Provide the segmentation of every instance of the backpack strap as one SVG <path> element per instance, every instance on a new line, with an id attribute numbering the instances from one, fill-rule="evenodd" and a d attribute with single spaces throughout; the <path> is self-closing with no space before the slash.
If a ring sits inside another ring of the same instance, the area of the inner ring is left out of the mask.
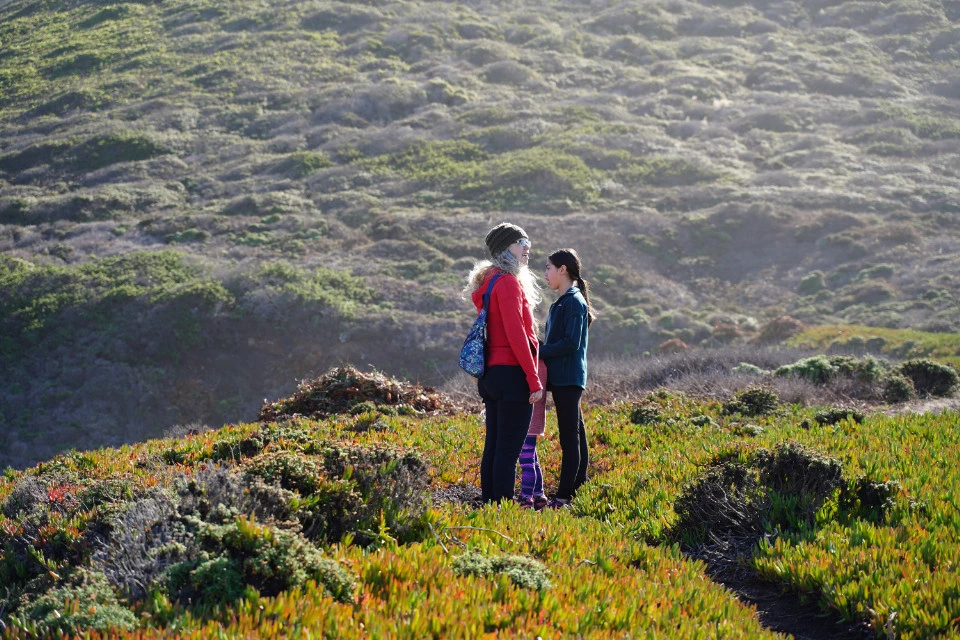
<path id="1" fill-rule="evenodd" d="M 500 272 L 493 276 L 488 286 L 486 291 L 483 296 L 483 308 L 484 310 L 488 309 L 490 296 L 494 285 L 496 282 L 504 273 Z"/>

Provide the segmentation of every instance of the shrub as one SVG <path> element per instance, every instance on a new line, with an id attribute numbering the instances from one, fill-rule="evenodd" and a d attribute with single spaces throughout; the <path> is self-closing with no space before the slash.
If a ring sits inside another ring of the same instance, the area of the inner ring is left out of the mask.
<path id="1" fill-rule="evenodd" d="M 232 522 L 222 525 L 200 523 L 196 541 L 200 551 L 196 558 L 178 563 L 169 568 L 167 586 L 171 595 L 200 608 L 240 600 L 247 587 L 253 587 L 261 596 L 274 596 L 293 587 L 301 586 L 311 579 L 323 586 L 324 593 L 341 602 L 352 602 L 355 579 L 334 560 L 327 557 L 299 534 L 256 522 L 253 518 L 237 517 Z"/>
<path id="2" fill-rule="evenodd" d="M 63 117 L 72 112 L 80 110 L 87 111 L 97 111 L 109 105 L 111 101 L 106 94 L 95 91 L 89 88 L 81 88 L 77 90 L 67 91 L 41 104 L 29 113 L 36 116 L 49 115 L 55 115 Z"/>
<path id="3" fill-rule="evenodd" d="M 377 406 L 373 403 L 368 401 L 364 401 L 356 404 L 349 410 L 350 415 L 358 415 L 363 413 L 367 413 L 376 411 Z"/>
<path id="4" fill-rule="evenodd" d="M 649 400 L 644 400 L 634 405 L 631 409 L 630 418 L 631 423 L 641 425 L 648 425 L 660 422 L 662 418 L 662 412 L 660 407 Z"/>
<path id="5" fill-rule="evenodd" d="M 382 13 L 377 9 L 358 6 L 351 3 L 335 2 L 330 7 L 311 14 L 303 19 L 301 23 L 304 29 L 320 31 L 332 29 L 344 34 L 365 29 L 371 29 L 377 26 L 383 19 Z"/>
<path id="6" fill-rule="evenodd" d="M 466 576 L 489 576 L 497 574 L 503 574 L 519 587 L 540 591 L 550 588 L 549 572 L 541 562 L 525 556 L 513 555 L 488 556 L 472 551 L 468 551 L 454 559 L 452 566 L 453 571 L 459 575 Z"/>
<path id="7" fill-rule="evenodd" d="M 762 468 L 762 476 L 764 483 L 774 491 L 784 495 L 808 496 L 823 501 L 835 490 L 841 486 L 842 476 L 842 467 L 840 462 L 797 443 L 792 442 L 778 445 L 773 452 L 760 451 L 755 455 L 754 463 Z M 808 505 L 807 515 L 812 516 L 815 511 L 814 505 Z"/>
<path id="8" fill-rule="evenodd" d="M 316 492 L 322 485 L 324 481 L 321 461 L 314 457 L 290 451 L 283 450 L 260 455 L 246 463 L 242 469 L 248 478 L 261 478 L 269 484 L 277 484 L 284 489 L 296 492 L 303 496 L 307 496 Z"/>
<path id="9" fill-rule="evenodd" d="M 728 461 L 712 466 L 699 475 L 696 480 L 686 485 L 674 503 L 674 509 L 678 518 L 672 529 L 672 537 L 692 543 L 704 540 L 711 534 L 754 538 L 762 526 L 762 515 L 768 508 L 768 500 L 761 489 L 757 475 L 748 465 Z"/>
<path id="10" fill-rule="evenodd" d="M 703 428 L 706 427 L 716 427 L 717 423 L 709 416 L 705 415 L 701 415 L 699 416 L 695 416 L 690 419 L 690 423 L 695 426 Z"/>
<path id="11" fill-rule="evenodd" d="M 379 412 L 374 412 L 360 415 L 349 428 L 351 430 L 357 433 L 365 433 L 369 431 L 374 431 L 381 432 L 389 429 L 389 424 L 384 420 Z"/>
<path id="12" fill-rule="evenodd" d="M 21 151 L 0 156 L 0 170 L 10 172 L 22 171 L 36 166 L 60 162 L 67 151 L 76 143 L 72 140 L 55 140 L 33 144 Z"/>
<path id="13" fill-rule="evenodd" d="M 373 172 L 394 171 L 405 177 L 418 181 L 426 185 L 454 184 L 464 180 L 475 172 L 477 163 L 487 158 L 488 154 L 475 144 L 464 140 L 444 141 L 428 141 L 420 140 L 400 151 L 371 159 L 362 163 Z"/>
<path id="14" fill-rule="evenodd" d="M 803 323 L 793 317 L 786 315 L 782 315 L 771 320 L 763 326 L 756 340 L 761 344 L 767 344 L 778 343 L 788 339 L 803 329 Z"/>
<path id="15" fill-rule="evenodd" d="M 503 153 L 479 164 L 474 174 L 464 177 L 455 187 L 455 195 L 459 198 L 480 200 L 491 205 L 503 208 L 546 199 L 568 199 L 573 202 L 585 202 L 594 200 L 600 195 L 597 176 L 579 157 L 549 149 L 538 147 Z"/>
<path id="16" fill-rule="evenodd" d="M 834 407 L 818 411 L 815 415 L 815 421 L 820 425 L 834 425 L 844 420 L 850 419 L 859 424 L 863 422 L 865 416 L 863 412 L 857 409 L 849 408 Z"/>
<path id="17" fill-rule="evenodd" d="M 842 488 L 838 501 L 839 506 L 852 515 L 875 522 L 881 521 L 883 516 L 895 503 L 895 496 L 901 492 L 901 485 L 897 482 L 892 480 L 881 482 L 872 480 L 865 476 L 861 476 Z"/>
<path id="18" fill-rule="evenodd" d="M 304 429 L 286 424 L 282 425 L 266 425 L 248 436 L 239 440 L 224 439 L 214 442 L 209 458 L 215 461 L 227 460 L 231 461 L 238 460 L 244 457 L 253 457 L 271 448 L 275 443 L 284 442 L 287 446 L 299 444 L 309 444 L 312 440 L 311 434 Z M 183 462 L 182 456 L 178 449 L 174 449 L 168 455 L 175 461 Z"/>
<path id="19" fill-rule="evenodd" d="M 907 360 L 896 367 L 895 371 L 911 380 L 918 395 L 941 397 L 950 395 L 960 383 L 960 377 L 952 367 L 926 358 Z"/>
<path id="20" fill-rule="evenodd" d="M 173 152 L 143 133 L 128 131 L 122 131 L 116 133 L 94 137 L 77 147 L 74 151 L 73 163 L 79 169 L 86 171 L 91 171 L 117 163 L 144 160 Z"/>
<path id="21" fill-rule="evenodd" d="M 385 447 L 334 447 L 323 450 L 323 469 L 332 480 L 342 482 L 361 497 L 363 503 L 340 522 L 328 517 L 326 537 L 331 541 L 339 540 L 343 533 L 353 533 L 358 544 L 364 545 L 376 541 L 376 532 L 383 523 L 400 541 L 416 540 L 425 533 L 426 526 L 422 521 L 426 505 L 426 488 L 429 478 L 427 465 L 418 454 Z"/>
<path id="22" fill-rule="evenodd" d="M 102 569 L 108 580 L 132 599 L 141 599 L 154 587 L 161 584 L 172 597 L 201 607 L 230 602 L 242 596 L 249 586 L 263 595 L 271 595 L 313 579 L 324 585 L 327 592 L 345 602 L 352 597 L 353 581 L 335 561 L 327 559 L 300 534 L 301 521 L 307 531 L 319 512 L 338 511 L 328 501 L 330 483 L 322 473 L 322 460 L 283 451 L 258 457 L 245 470 L 245 474 L 233 467 L 210 467 L 175 482 L 175 496 L 156 489 L 152 495 L 136 502 L 111 521 L 107 539 L 91 558 L 94 566 Z M 348 516 L 363 512 L 360 494 Z"/>
<path id="23" fill-rule="evenodd" d="M 719 178 L 723 174 L 701 161 L 694 161 L 683 158 L 655 157 L 650 159 L 634 160 L 615 173 L 616 181 L 629 185 L 647 185 L 669 187 L 692 185 L 704 182 L 711 182 Z"/>
<path id="24" fill-rule="evenodd" d="M 658 345 L 657 350 L 659 353 L 666 354 L 673 354 L 687 352 L 691 347 L 682 340 L 678 338 L 671 338 L 664 341 Z"/>
<path id="25" fill-rule="evenodd" d="M 735 435 L 740 436 L 756 437 L 760 435 L 764 432 L 764 429 L 758 425 L 753 423 L 742 424 L 734 423 L 731 430 Z"/>
<path id="26" fill-rule="evenodd" d="M 892 372 L 884 377 L 882 381 L 882 397 L 884 401 L 892 404 L 897 403 L 906 402 L 915 398 L 917 394 L 912 380 L 900 373 Z"/>
<path id="27" fill-rule="evenodd" d="M 486 67 L 483 72 L 483 77 L 486 82 L 498 84 L 521 85 L 535 76 L 534 72 L 530 68 L 512 60 L 503 60 L 494 62 Z"/>
<path id="28" fill-rule="evenodd" d="M 738 413 L 745 416 L 758 416 L 767 415 L 775 411 L 779 403 L 779 398 L 776 392 L 771 389 L 760 386 L 755 386 L 736 393 L 733 399 L 723 403 L 722 412 L 727 415 Z"/>
<path id="29" fill-rule="evenodd" d="M 774 371 L 774 375 L 781 377 L 795 377 L 804 379 L 817 384 L 824 384 L 833 378 L 837 374 L 838 370 L 830 361 L 829 357 L 820 355 L 800 360 L 793 364 L 781 366 Z"/>
<path id="30" fill-rule="evenodd" d="M 277 170 L 290 176 L 296 178 L 303 178 L 321 169 L 327 168 L 333 165 L 332 161 L 322 152 L 296 151 L 278 165 Z"/>
<path id="31" fill-rule="evenodd" d="M 758 376 L 764 375 L 769 373 L 769 371 L 765 370 L 758 366 L 750 363 L 741 362 L 731 370 L 733 373 Z"/>
<path id="32" fill-rule="evenodd" d="M 875 382 L 881 379 L 887 371 L 888 365 L 870 356 L 859 358 L 848 356 L 830 356 L 829 361 L 830 365 L 836 368 L 837 374 L 845 376 L 861 382 Z M 855 336 L 850 340 L 854 340 Z"/>
<path id="33" fill-rule="evenodd" d="M 803 295 L 811 295 L 825 288 L 825 274 L 821 271 L 817 270 L 810 273 L 801 280 L 798 286 L 798 292 Z"/>
<path id="34" fill-rule="evenodd" d="M 678 518 L 670 533 L 672 538 L 694 544 L 708 540 L 738 539 L 755 542 L 764 532 L 778 529 L 795 530 L 812 524 L 817 510 L 843 485 L 842 466 L 838 461 L 795 443 L 783 443 L 772 450 L 758 449 L 751 455 L 744 455 L 746 451 L 734 451 L 719 455 L 698 478 L 686 484 L 673 505 Z"/>
<path id="35" fill-rule="evenodd" d="M 23 610 L 17 623 L 21 626 L 33 621 L 37 626 L 37 631 L 43 635 L 71 635 L 90 630 L 130 630 L 135 628 L 137 623 L 136 615 L 121 604 L 104 574 L 77 568 L 57 585 L 33 601 Z"/>
<path id="36" fill-rule="evenodd" d="M 188 536 L 185 528 L 178 519 L 175 505 L 172 497 L 162 490 L 155 490 L 148 495 L 127 506 L 123 511 L 107 521 L 109 535 L 96 549 L 91 560 L 93 567 L 104 574 L 111 584 L 131 600 L 139 600 L 146 596 L 151 586 L 159 582 L 168 566 L 182 558 L 186 551 L 184 543 Z"/>
<path id="37" fill-rule="evenodd" d="M 869 280 L 855 284 L 850 285 L 843 290 L 843 296 L 841 300 L 845 303 L 849 301 L 852 304 L 866 304 L 871 305 L 886 301 L 896 297 L 897 290 L 891 285 L 883 280 Z"/>
<path id="38" fill-rule="evenodd" d="M 286 451 L 273 452 L 258 457 L 245 466 L 247 478 L 260 478 L 269 483 L 275 483 L 284 490 L 296 492 L 286 502 L 302 525 L 307 538 L 336 543 L 349 533 L 360 545 L 374 542 L 381 524 L 391 530 L 397 537 L 408 539 L 420 533 L 419 516 L 423 514 L 427 472 L 416 456 L 406 459 L 398 452 L 390 450 L 330 449 L 321 457 Z"/>

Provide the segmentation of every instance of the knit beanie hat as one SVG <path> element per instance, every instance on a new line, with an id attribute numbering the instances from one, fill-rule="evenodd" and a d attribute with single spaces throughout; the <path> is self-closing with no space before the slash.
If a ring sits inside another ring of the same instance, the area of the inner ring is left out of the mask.
<path id="1" fill-rule="evenodd" d="M 485 242 L 492 256 L 496 257 L 502 254 L 512 244 L 523 238 L 528 238 L 527 234 L 521 227 L 505 222 L 497 225 L 490 230 L 485 238 Z"/>

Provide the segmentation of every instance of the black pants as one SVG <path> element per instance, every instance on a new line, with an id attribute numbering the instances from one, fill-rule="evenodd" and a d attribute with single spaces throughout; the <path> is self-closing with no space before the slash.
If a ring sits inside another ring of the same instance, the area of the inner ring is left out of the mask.
<path id="1" fill-rule="evenodd" d="M 552 386 L 551 390 L 557 415 L 559 440 L 562 452 L 562 459 L 557 498 L 572 499 L 577 489 L 587 481 L 587 469 L 589 461 L 588 447 L 580 401 L 583 389 L 576 386 Z"/>
<path id="2" fill-rule="evenodd" d="M 533 405 L 529 403 L 530 390 L 521 366 L 496 365 L 488 368 L 478 382 L 478 390 L 485 405 L 485 415 L 486 433 L 480 473 L 482 498 L 484 502 L 494 502 L 514 499 L 516 468 L 532 417 Z"/>

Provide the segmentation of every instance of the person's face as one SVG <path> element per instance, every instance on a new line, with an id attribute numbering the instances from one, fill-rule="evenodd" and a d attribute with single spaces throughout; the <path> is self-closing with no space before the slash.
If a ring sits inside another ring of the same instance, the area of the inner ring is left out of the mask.
<path id="1" fill-rule="evenodd" d="M 529 255 L 531 246 L 531 242 L 526 238 L 522 238 L 508 247 L 509 251 L 518 261 L 521 266 L 527 266 L 529 262 Z"/>
<path id="2" fill-rule="evenodd" d="M 566 272 L 566 266 L 557 267 L 548 260 L 546 264 L 544 273 L 547 284 L 552 290 L 557 291 L 566 284 L 569 279 Z"/>

